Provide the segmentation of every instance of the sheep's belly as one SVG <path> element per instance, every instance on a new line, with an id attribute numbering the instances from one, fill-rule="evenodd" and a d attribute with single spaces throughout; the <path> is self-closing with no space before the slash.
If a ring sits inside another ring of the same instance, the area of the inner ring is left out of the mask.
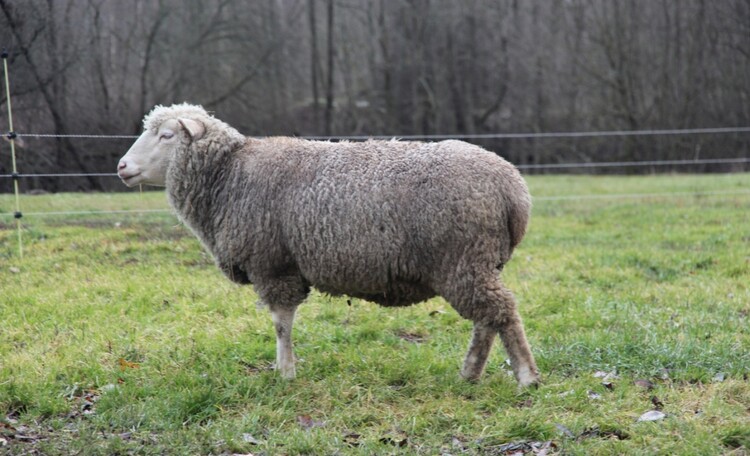
<path id="1" fill-rule="evenodd" d="M 331 288 L 324 285 L 316 285 L 316 288 L 320 291 L 334 295 L 347 295 L 356 298 L 362 299 L 376 303 L 382 306 L 390 307 L 407 306 L 415 304 L 426 300 L 435 296 L 436 294 L 432 289 L 424 285 L 404 282 L 395 282 L 390 285 L 388 289 L 378 292 L 363 292 L 351 289 L 349 290 L 344 290 L 337 288 Z"/>

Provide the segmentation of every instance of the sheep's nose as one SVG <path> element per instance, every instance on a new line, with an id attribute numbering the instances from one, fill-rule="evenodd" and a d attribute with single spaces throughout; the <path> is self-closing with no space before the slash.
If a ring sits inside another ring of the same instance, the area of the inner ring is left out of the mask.
<path id="1" fill-rule="evenodd" d="M 117 166 L 118 171 L 120 171 L 126 168 L 127 167 L 127 163 L 123 160 L 121 160 L 118 164 L 118 168 Z"/>

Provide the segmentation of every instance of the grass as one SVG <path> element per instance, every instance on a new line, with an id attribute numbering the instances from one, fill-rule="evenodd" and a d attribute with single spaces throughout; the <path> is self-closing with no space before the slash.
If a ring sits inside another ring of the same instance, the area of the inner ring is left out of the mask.
<path id="1" fill-rule="evenodd" d="M 558 454 L 750 454 L 750 177 L 746 174 L 699 176 L 588 177 L 542 176 L 527 178 L 536 200 L 529 234 L 504 272 L 504 280 L 515 292 L 544 381 L 537 390 L 519 391 L 509 372 L 499 343 L 480 382 L 470 385 L 457 376 L 471 328 L 440 298 L 405 309 L 384 309 L 370 303 L 314 293 L 300 310 L 295 329 L 298 379 L 287 383 L 270 370 L 275 354 L 273 331 L 267 311 L 255 309 L 253 288 L 236 286 L 223 278 L 196 241 L 171 215 L 161 213 L 24 217 L 25 258 L 18 259 L 13 218 L 0 215 L 0 453 L 19 454 L 466 454 L 493 455 L 546 450 Z M 162 192 L 22 196 L 24 212 L 113 210 L 166 207 Z M 637 421 L 644 412 L 659 408 L 667 417 L 654 423 Z M 13 211 L 12 196 L 0 194 L 0 213 Z M 587 198 L 559 199 L 564 195 L 593 195 Z"/>

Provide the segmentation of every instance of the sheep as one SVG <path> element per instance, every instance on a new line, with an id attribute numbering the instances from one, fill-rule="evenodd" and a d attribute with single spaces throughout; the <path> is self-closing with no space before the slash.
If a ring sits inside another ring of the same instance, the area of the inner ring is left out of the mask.
<path id="1" fill-rule="evenodd" d="M 438 295 L 444 297 L 461 316 L 473 322 L 472 339 L 460 373 L 467 380 L 476 381 L 482 374 L 496 335 L 500 335 L 520 387 L 538 384 L 539 374 L 512 294 L 498 277 L 525 233 L 532 203 L 525 181 L 515 167 L 497 155 L 462 141 L 421 142 L 393 140 L 356 142 L 312 141 L 289 137 L 250 138 L 209 114 L 202 107 L 184 103 L 167 107 L 158 105 L 143 119 L 144 131 L 118 163 L 118 175 L 127 187 L 143 184 L 165 187 L 171 207 L 213 256 L 218 267 L 233 282 L 253 285 L 261 303 L 269 308 L 276 333 L 276 368 L 286 380 L 296 377 L 291 335 L 296 308 L 306 299 L 312 287 L 332 295 L 345 295 L 371 301 L 383 306 L 408 306 Z"/>

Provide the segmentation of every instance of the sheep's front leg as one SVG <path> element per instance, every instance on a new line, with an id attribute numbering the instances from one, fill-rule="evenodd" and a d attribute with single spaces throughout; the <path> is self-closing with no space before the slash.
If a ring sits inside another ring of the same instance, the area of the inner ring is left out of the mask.
<path id="1" fill-rule="evenodd" d="M 271 312 L 276 334 L 276 368 L 284 379 L 291 379 L 295 378 L 295 361 L 293 351 L 291 336 L 296 307 L 271 307 Z"/>

